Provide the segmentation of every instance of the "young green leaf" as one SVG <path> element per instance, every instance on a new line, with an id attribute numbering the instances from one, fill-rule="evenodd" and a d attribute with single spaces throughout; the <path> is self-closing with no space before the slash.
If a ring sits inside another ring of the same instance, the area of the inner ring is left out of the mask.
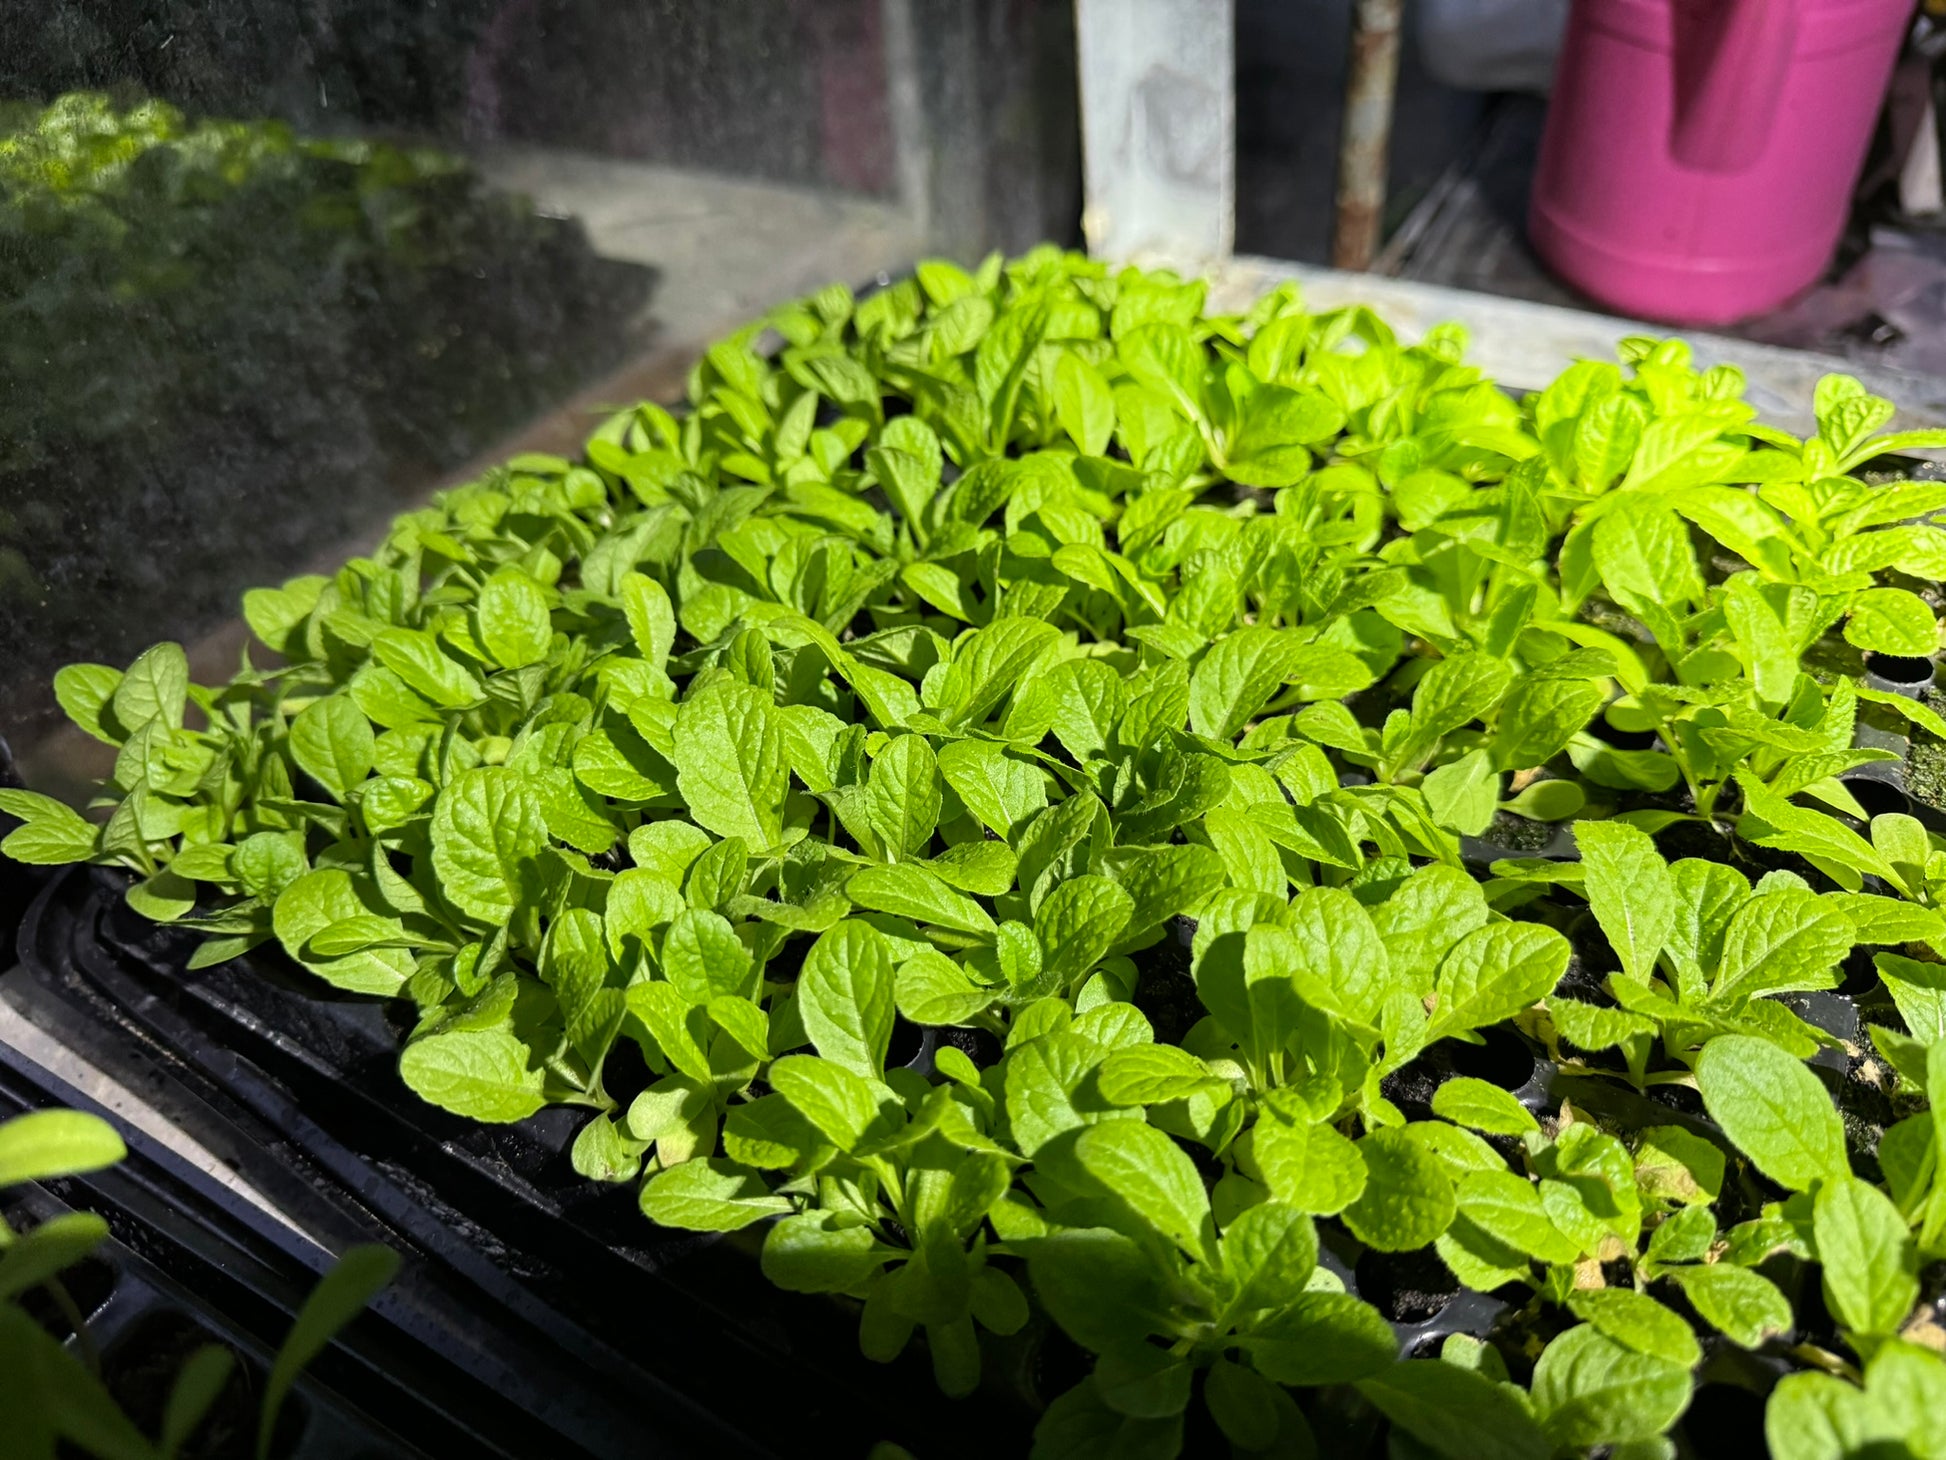
<path id="1" fill-rule="evenodd" d="M 770 1228 L 760 1259 L 764 1276 L 786 1291 L 810 1293 L 844 1292 L 858 1287 L 894 1257 L 896 1250 L 879 1243 L 867 1226 L 835 1226 L 833 1212 L 807 1212 L 785 1217 Z"/>
<path id="2" fill-rule="evenodd" d="M 1487 831 L 1500 801 L 1500 779 L 1487 752 L 1479 749 L 1437 768 L 1427 775 L 1421 786 L 1433 816 L 1439 824 L 1464 835 L 1478 836 Z"/>
<path id="3" fill-rule="evenodd" d="M 739 836 L 754 850 L 768 853 L 782 841 L 783 805 L 789 782 L 782 727 L 769 694 L 738 680 L 721 679 L 681 705 L 676 716 L 672 757 L 678 773 L 677 785 L 694 821 L 720 837 Z"/>
<path id="4" fill-rule="evenodd" d="M 101 830 L 61 802 L 34 792 L 0 788 L 0 812 L 19 818 L 23 823 L 0 841 L 0 851 L 14 860 L 31 865 L 59 865 L 88 859 L 95 854 Z"/>
<path id="5" fill-rule="evenodd" d="M 938 874 L 919 864 L 909 863 L 895 866 L 862 868 L 846 882 L 846 892 L 858 905 L 966 934 L 991 936 L 997 931 L 991 917 L 976 901 L 952 889 Z"/>
<path id="6" fill-rule="evenodd" d="M 643 659 L 659 668 L 664 664 L 672 648 L 676 632 L 675 612 L 667 591 L 658 581 L 640 573 L 632 572 L 624 576 L 621 587 L 623 609 L 635 647 Z"/>
<path id="7" fill-rule="evenodd" d="M 1452 1231 L 1463 1240 L 1472 1234 L 1461 1227 L 1465 1226 L 1487 1237 L 1522 1258 L 1548 1263 L 1574 1262 L 1581 1254 L 1581 1246 L 1558 1227 L 1549 1215 L 1547 1200 L 1533 1182 L 1503 1168 L 1469 1170 L 1459 1181 L 1457 1190 L 1458 1214 Z"/>
<path id="8" fill-rule="evenodd" d="M 881 1078 L 894 1020 L 894 967 L 889 942 L 873 925 L 849 918 L 819 937 L 806 955 L 799 979 L 797 1005 L 806 1030 L 820 1055 L 861 1075 Z"/>
<path id="9" fill-rule="evenodd" d="M 18 1116 L 0 1124 L 0 1188 L 59 1177 L 82 1174 L 116 1164 L 126 1156 L 126 1148 L 119 1134 L 103 1119 L 83 1112 L 68 1110 L 46 1110 Z"/>
<path id="10" fill-rule="evenodd" d="M 1435 1156 L 1402 1130 L 1382 1129 L 1365 1136 L 1356 1146 L 1369 1175 L 1361 1192 L 1344 1210 L 1343 1219 L 1353 1233 L 1370 1246 L 1383 1251 L 1406 1251 L 1427 1245 L 1450 1225 L 1457 1208 L 1454 1186 Z"/>
<path id="11" fill-rule="evenodd" d="M 941 780 L 939 762 L 924 736 L 909 734 L 895 737 L 872 763 L 868 794 L 868 819 L 890 857 L 901 860 L 922 853 L 937 827 L 941 806 Z"/>
<path id="12" fill-rule="evenodd" d="M 1381 1314 L 1369 1304 L 1347 1293 L 1307 1291 L 1239 1335 L 1239 1342 L 1254 1367 L 1277 1382 L 1293 1386 L 1313 1386 L 1351 1382 L 1381 1373 L 1396 1358 L 1397 1342 Z"/>
<path id="13" fill-rule="evenodd" d="M 1534 1371 L 1532 1394 L 1536 1416 L 1555 1445 L 1578 1449 L 1654 1438 L 1674 1422 L 1689 1402 L 1692 1381 L 1687 1367 L 1666 1358 L 1634 1350 L 1585 1323 L 1556 1337 L 1542 1353 Z"/>
<path id="14" fill-rule="evenodd" d="M 1880 1189 L 1849 1175 L 1825 1180 L 1816 1191 L 1813 1229 L 1826 1303 L 1842 1325 L 1860 1334 L 1882 1335 L 1897 1333 L 1919 1298 L 1916 1245 L 1899 1210 Z"/>
<path id="15" fill-rule="evenodd" d="M 1111 1120 L 1083 1130 L 1075 1146 L 1075 1155 L 1089 1175 L 1128 1204 L 1134 1212 L 1193 1259 L 1206 1259 L 1214 1252 L 1214 1230 L 1211 1226 L 1208 1197 L 1194 1164 L 1174 1139 L 1138 1120 Z"/>
<path id="16" fill-rule="evenodd" d="M 759 1176 L 720 1158 L 687 1161 L 650 1178 L 641 1188 L 640 1205 L 644 1215 L 660 1225 L 704 1232 L 734 1232 L 770 1217 L 789 1213 L 793 1206 L 788 1198 L 771 1195 Z"/>
<path id="17" fill-rule="evenodd" d="M 1792 1326 L 1791 1306 L 1781 1291 L 1758 1272 L 1724 1262 L 1670 1268 L 1667 1274 L 1675 1280 L 1699 1315 L 1741 1347 L 1755 1349 L 1773 1336 L 1790 1333 Z"/>
<path id="18" fill-rule="evenodd" d="M 489 1123 L 510 1123 L 531 1116 L 544 1105 L 544 1071 L 534 1065 L 530 1049 L 511 1033 L 500 1028 L 433 1033 L 410 1042 L 400 1055 L 400 1073 L 406 1084 L 428 1102 L 461 1115 Z"/>
<path id="19" fill-rule="evenodd" d="M 431 827 L 433 865 L 446 897 L 465 914 L 490 925 L 506 922 L 521 904 L 527 864 L 547 846 L 547 829 L 539 798 L 531 782 L 509 767 L 480 767 L 465 772 L 442 791 L 435 806 Z"/>
<path id="20" fill-rule="evenodd" d="M 398 1273 L 400 1256 L 388 1247 L 373 1244 L 349 1248 L 311 1291 L 279 1350 L 266 1383 L 259 1418 L 256 1448 L 257 1460 L 265 1460 L 270 1455 L 277 1422 L 284 1401 L 298 1374 L 335 1339 Z"/>
<path id="21" fill-rule="evenodd" d="M 369 721 L 347 695 L 333 694 L 310 704 L 295 716 L 290 727 L 290 752 L 298 767 L 319 783 L 335 802 L 344 802 L 350 789 L 365 780 L 375 766 L 375 738 Z"/>
<path id="22" fill-rule="evenodd" d="M 1803 1064 L 1770 1042 L 1752 1036 L 1730 1034 L 1711 1039 L 1696 1062 L 1696 1080 L 1707 1111 L 1731 1140 L 1766 1176 L 1796 1191 L 1810 1190 L 1819 1180 L 1850 1175 L 1842 1123 L 1825 1089 Z"/>
<path id="23" fill-rule="evenodd" d="M 1266 1113 L 1252 1129 L 1254 1157 L 1274 1197 L 1301 1212 L 1323 1215 L 1339 1213 L 1361 1196 L 1369 1180 L 1361 1144 L 1356 1144 L 1326 1123 L 1288 1122 Z"/>
<path id="24" fill-rule="evenodd" d="M 482 584 L 475 612 L 475 634 L 495 663 L 506 669 L 517 669 L 546 659 L 553 635 L 545 593 L 535 580 L 517 567 L 502 567 L 495 572 Z"/>
<path id="25" fill-rule="evenodd" d="M 444 652 L 437 638 L 423 630 L 392 628 L 379 633 L 370 644 L 375 661 L 432 704 L 446 709 L 464 708 L 479 702 L 483 693 L 481 684 L 468 669 Z"/>
<path id="26" fill-rule="evenodd" d="M 1724 933 L 1721 962 L 1711 990 L 1718 1000 L 1776 990 L 1827 987 L 1835 966 L 1849 953 L 1855 939 L 1855 927 L 1836 903 L 1799 889 L 1786 888 L 1751 898 L 1731 917 Z"/>
<path id="27" fill-rule="evenodd" d="M 1240 629 L 1218 641 L 1199 661 L 1190 679 L 1189 722 L 1197 734 L 1219 740 L 1231 740 L 1300 667 L 1307 647 L 1293 632 L 1255 626 Z"/>
<path id="28" fill-rule="evenodd" d="M 1623 1287 L 1580 1290 L 1569 1297 L 1568 1306 L 1573 1313 L 1601 1333 L 1640 1353 L 1661 1357 L 1685 1368 L 1691 1368 L 1702 1361 L 1702 1349 L 1689 1325 L 1676 1312 L 1644 1294 Z"/>
<path id="29" fill-rule="evenodd" d="M 1035 933 L 1046 954 L 1044 968 L 1048 979 L 1059 986 L 1066 986 L 1088 972 L 1106 955 L 1127 926 L 1135 902 L 1121 886 L 1102 877 L 1082 876 L 1060 883 L 1035 914 Z"/>
<path id="30" fill-rule="evenodd" d="M 1395 1425 L 1444 1460 L 1545 1460 L 1554 1449 L 1518 1395 L 1478 1373 L 1438 1359 L 1397 1362 L 1373 1376 L 1358 1381 L 1358 1391 Z"/>
<path id="31" fill-rule="evenodd" d="M 1534 924 L 1498 923 L 1476 929 L 1462 937 L 1440 963 L 1436 977 L 1437 1006 L 1433 1018 L 1434 1027 L 1441 1032 L 1473 1030 L 1510 1017 L 1551 994 L 1567 967 L 1570 950 L 1566 938 L 1553 929 Z"/>
<path id="32" fill-rule="evenodd" d="M 1435 1091 L 1431 1102 L 1434 1113 L 1457 1124 L 1494 1134 L 1519 1135 L 1540 1129 L 1537 1120 L 1512 1094 L 1483 1080 L 1472 1077 L 1456 1077 L 1446 1081 Z"/>
<path id="33" fill-rule="evenodd" d="M 1078 451 L 1087 456 L 1102 456 L 1105 452 L 1115 426 L 1115 411 L 1112 393 L 1098 370 L 1081 355 L 1071 350 L 1060 353 L 1054 371 L 1054 399 L 1058 419 Z"/>
<path id="34" fill-rule="evenodd" d="M 1640 981 L 1649 979 L 1676 920 L 1678 903 L 1674 881 L 1666 864 L 1648 834 L 1623 822 L 1582 820 L 1576 823 L 1575 836 L 1584 868 L 1584 892 L 1627 977 Z"/>
<path id="35" fill-rule="evenodd" d="M 1285 1307 L 1307 1291 L 1316 1265 L 1318 1242 L 1315 1226 L 1308 1217 L 1281 1202 L 1269 1200 L 1243 1210 L 1223 1232 L 1221 1253 L 1223 1265 L 1235 1289 L 1230 1308 L 1239 1312 Z"/>
<path id="36" fill-rule="evenodd" d="M 161 643 L 143 652 L 123 675 L 113 693 L 110 708 L 116 724 L 129 736 L 154 721 L 173 730 L 182 728 L 189 681 L 187 657 L 179 644 Z"/>

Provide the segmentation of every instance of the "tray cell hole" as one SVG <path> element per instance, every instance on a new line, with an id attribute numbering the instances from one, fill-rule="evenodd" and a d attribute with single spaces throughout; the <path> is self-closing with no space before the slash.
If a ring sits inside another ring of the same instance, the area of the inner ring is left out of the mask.
<path id="1" fill-rule="evenodd" d="M 164 1309 L 145 1316 L 118 1339 L 103 1358 L 102 1378 L 106 1387 L 137 1427 L 147 1434 L 158 1433 L 177 1373 L 193 1353 L 207 1344 L 222 1342 L 216 1333 L 184 1312 Z M 266 1369 L 239 1353 L 229 1379 L 184 1450 L 198 1460 L 253 1460 Z M 308 1406 L 300 1393 L 286 1395 L 273 1436 L 270 1454 L 280 1460 L 295 1453 L 309 1420 Z"/>
<path id="2" fill-rule="evenodd" d="M 1462 1286 L 1432 1249 L 1393 1254 L 1370 1249 L 1359 1257 L 1355 1270 L 1359 1294 L 1393 1322 L 1407 1324 L 1423 1323 L 1439 1315 L 1458 1294 Z"/>
<path id="3" fill-rule="evenodd" d="M 1932 659 L 1915 656 L 1902 656 L 1868 652 L 1865 656 L 1865 666 L 1868 672 L 1889 683 L 1916 687 L 1930 682 L 1934 675 L 1934 665 Z"/>
<path id="4" fill-rule="evenodd" d="M 100 1257 L 89 1257 L 62 1270 L 57 1278 L 76 1312 L 86 1321 L 92 1320 L 105 1306 L 118 1281 L 118 1272 L 110 1262 Z M 35 1323 L 54 1338 L 65 1341 L 76 1333 L 69 1309 L 59 1301 L 47 1283 L 40 1283 L 20 1294 L 17 1301 Z"/>
<path id="5" fill-rule="evenodd" d="M 954 1026 L 935 1029 L 935 1048 L 951 1045 L 967 1055 L 977 1068 L 984 1069 L 998 1062 L 1005 1052 L 1001 1043 L 992 1033 L 984 1029 Z"/>
<path id="6" fill-rule="evenodd" d="M 1758 1460 L 1769 1454 L 1764 1441 L 1764 1399 L 1753 1390 L 1729 1383 L 1711 1382 L 1699 1385 L 1679 1426 L 1679 1454 L 1699 1457 L 1748 1456 Z"/>
<path id="7" fill-rule="evenodd" d="M 1476 1044 L 1458 1040 L 1447 1041 L 1446 1045 L 1453 1068 L 1457 1074 L 1477 1078 L 1511 1092 L 1519 1090 L 1527 1084 L 1534 1074 L 1535 1058 L 1531 1050 L 1517 1035 L 1503 1028 L 1494 1027 L 1483 1031 L 1484 1043 Z"/>
<path id="8" fill-rule="evenodd" d="M 1889 782 L 1872 776 L 1855 775 L 1841 778 L 1843 784 L 1869 816 L 1885 814 L 1910 814 L 1910 800 L 1904 792 Z"/>
<path id="9" fill-rule="evenodd" d="M 64 1268 L 56 1275 L 69 1303 L 64 1305 L 43 1281 L 19 1294 L 16 1301 L 37 1325 L 56 1339 L 64 1341 L 75 1334 L 69 1306 L 86 1322 L 92 1320 L 104 1307 L 119 1281 L 119 1270 L 109 1258 L 94 1254 Z M 45 1214 L 23 1199 L 0 1209 L 0 1216 L 14 1232 L 24 1235 L 38 1225 Z"/>
<path id="10" fill-rule="evenodd" d="M 933 1042 L 926 1027 L 913 1024 L 902 1015 L 896 1017 L 890 1037 L 885 1062 L 887 1069 L 908 1066 L 929 1068 Z"/>

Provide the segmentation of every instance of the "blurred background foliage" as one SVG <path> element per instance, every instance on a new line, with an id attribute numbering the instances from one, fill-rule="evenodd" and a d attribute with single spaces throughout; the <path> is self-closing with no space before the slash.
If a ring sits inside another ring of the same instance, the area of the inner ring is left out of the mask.
<path id="1" fill-rule="evenodd" d="M 0 444 L 0 638 L 27 687 L 69 656 L 117 652 L 99 641 L 101 594 L 142 605 L 128 632 L 223 615 L 241 584 L 278 576 L 343 540 L 435 472 L 463 462 L 621 355 L 650 286 L 650 271 L 596 259 L 576 222 L 540 216 L 526 200 L 485 187 L 464 160 L 441 151 L 361 139 L 309 140 L 282 121 L 191 120 L 161 101 L 80 91 L 46 104 L 0 107 Z"/>

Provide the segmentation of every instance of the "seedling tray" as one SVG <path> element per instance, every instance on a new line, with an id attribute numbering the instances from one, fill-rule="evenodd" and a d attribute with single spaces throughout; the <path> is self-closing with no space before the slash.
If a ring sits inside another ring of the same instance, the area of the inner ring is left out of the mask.
<path id="1" fill-rule="evenodd" d="M 1930 662 L 1862 659 L 1937 649 L 1938 491 L 1792 502 L 1858 545 L 1811 555 L 1806 535 L 1746 526 L 1727 502 L 1623 498 L 1578 566 L 1554 555 L 1589 635 L 1555 618 L 1550 573 L 1494 575 L 1559 536 L 1511 465 L 1531 459 L 1580 494 L 1726 484 L 1791 481 L 1938 435 L 1872 437 L 1893 408 L 1841 378 L 1819 386 L 1820 457 L 1711 404 L 1738 394 L 1735 371 L 1696 372 L 1681 344 L 1624 347 L 1634 380 L 1596 363 L 1514 407 L 1453 361 L 1453 336 L 1402 348 L 1370 320 L 1305 318 L 1284 293 L 1198 334 L 1199 288 L 1038 254 L 967 277 L 941 263 L 861 308 L 834 289 L 769 318 L 790 349 L 768 364 L 735 339 L 699 366 L 686 425 L 648 406 L 603 424 L 583 470 L 533 456 L 442 503 L 450 533 L 405 520 L 368 569 L 254 598 L 259 636 L 297 664 L 288 679 L 224 690 L 253 717 L 175 736 L 189 699 L 179 646 L 68 673 L 65 701 L 185 817 L 139 893 L 111 875 L 57 882 L 35 900 L 23 947 L 64 1007 L 153 1050 L 291 1152 L 511 1305 L 544 1290 L 567 1325 L 771 1454 L 812 1433 L 919 1454 L 1008 1453 L 1071 1454 L 1243 1450 L 1347 1455 L 1629 1449 L 1706 1455 L 1858 1402 L 1920 1450 L 1931 1418 L 1899 1407 L 1934 1361 L 1881 1346 L 1941 1284 L 1910 1282 L 1907 1226 L 1923 1124 L 1874 1150 L 1921 1083 L 1905 1036 L 1857 1037 L 1880 1014 L 1937 1038 L 1936 978 L 1865 950 L 1940 941 L 1936 917 L 1815 891 L 1827 881 L 1938 905 L 1932 848 L 1902 816 L 1857 825 L 1786 801 L 1800 789 L 1848 813 L 1941 807 Z M 517 963 L 553 990 L 441 1024 L 328 991 L 275 950 L 202 972 L 175 916 L 215 885 L 204 928 L 257 933 L 275 888 L 279 946 L 332 987 L 393 990 L 411 960 L 416 1004 Z M 34 795 L 8 797 L 35 860 L 152 863 L 122 840 L 151 828 L 135 791 L 112 832 Z M 1255 526 L 1188 514 L 1288 491 L 1350 426 L 1344 459 L 1396 444 L 1374 502 L 1362 476 L 1322 476 Z M 637 1193 L 574 1173 L 637 1162 L 581 1104 L 628 1107 L 664 1164 Z M 978 336 L 978 419 L 905 374 Z M 1459 396 L 1355 419 L 1342 370 Z M 1716 445 L 1680 466 L 1640 447 L 1649 420 L 1682 414 Z M 1114 369 L 1044 368 L 1058 308 L 1062 340 L 1113 336 Z M 847 904 L 902 921 L 846 931 L 773 962 L 791 933 L 830 927 Z M 260 814 L 240 819 L 203 756 L 229 756 Z M 1184 405 L 1195 431 L 1108 382 L 1123 375 Z M 1075 509 L 1132 556 L 1104 578 Z M 981 1387 L 971 1405 L 931 1401 L 915 1323 L 948 1391 Z M 781 1283 L 869 1299 L 776 1296 L 758 1281 L 757 1243 Z M 1032 1322 L 1009 1269 L 1020 1265 L 1058 1332 Z M 659 1050 L 684 1076 L 639 1102 Z M 1001 751 L 971 743 L 1010 693 Z M 908 573 L 903 530 L 947 573 Z M 1457 632 L 1410 638 L 1438 601 Z M 1084 661 L 1050 666 L 1069 618 Z M 723 1125 L 726 1161 L 684 1164 Z M 771 632 L 744 599 L 793 605 Z M 975 1358 L 975 1325 L 1019 1335 Z M 789 399 L 785 430 L 742 409 Z M 1763 1405 L 1780 1373 L 1826 1369 Z M 1191 488 L 1152 497 L 1151 462 Z M 1416 564 L 1370 548 L 1412 533 Z M 652 813 L 681 804 L 709 842 Z M 1854 729 L 1883 764 L 1837 755 Z M 1531 1412 L 1479 1375 L 1530 1386 Z M 215 823 L 267 839 L 203 844 Z M 1581 819 L 1539 826 L 1501 806 Z M 1917 1249 L 1939 1252 L 1936 1205 Z M 1661 658 L 1627 650 L 1653 627 Z"/>
<path id="2" fill-rule="evenodd" d="M 856 1358 L 855 1315 L 841 1304 L 772 1290 L 756 1268 L 756 1232 L 716 1240 L 657 1228 L 634 1210 L 633 1187 L 605 1187 L 574 1175 L 566 1157 L 574 1126 L 559 1110 L 507 1127 L 480 1127 L 425 1105 L 396 1077 L 397 1029 L 383 1004 L 334 993 L 270 952 L 193 973 L 182 966 L 190 942 L 127 911 L 116 874 L 74 872 L 48 885 L 28 913 L 19 939 L 24 971 L 101 1026 L 116 1026 L 262 1122 L 273 1140 L 481 1279 L 513 1278 L 516 1293 L 545 1292 L 585 1342 L 621 1351 L 615 1359 L 686 1395 L 733 1427 L 748 1453 L 782 1453 L 796 1424 L 826 1423 L 861 1439 L 924 1440 L 927 1455 L 1025 1444 L 1036 1401 L 1060 1391 L 1070 1344 L 1041 1328 L 1003 1346 L 981 1395 L 961 1403 L 938 1397 L 918 1352 L 887 1368 Z M 1506 1088 L 1540 1116 L 1558 1115 L 1562 1099 L 1632 1125 L 1673 1124 L 1722 1139 L 1697 1103 L 1668 1086 L 1653 1100 L 1605 1080 L 1564 1078 L 1541 1050 L 1504 1028 L 1479 1047 L 1445 1041 L 1394 1078 L 1387 1091 L 1414 1115 L 1444 1079 L 1466 1073 Z M 1320 1260 L 1391 1319 L 1405 1356 L 1430 1356 L 1454 1332 L 1490 1338 L 1517 1318 L 1505 1295 L 1469 1292 L 1415 1257 L 1369 1252 L 1337 1233 Z M 1682 1432 L 1700 1455 L 1709 1434 L 1729 1433 L 1791 1363 L 1709 1339 L 1710 1358 Z M 788 1397 L 756 1416 L 736 1407 L 734 1375 L 759 1372 Z M 1857 1011 L 1848 995 L 1827 992 L 1799 1011 L 1836 1032 L 1856 1031 Z M 1837 1094 L 1870 1098 L 1847 1060 L 1835 1054 L 1821 1062 Z M 1162 950 L 1144 957 L 1146 980 L 1167 984 L 1171 960 Z M 1860 1145 L 1870 1148 L 1869 1121 L 1853 1115 Z"/>
<path id="3" fill-rule="evenodd" d="M 142 1134 L 126 1128 L 128 1159 L 103 1171 L 10 1189 L 0 1199 L 9 1223 L 23 1229 L 68 1212 L 92 1212 L 106 1220 L 112 1236 L 91 1257 L 63 1273 L 63 1284 L 85 1324 L 85 1338 L 40 1289 L 26 1295 L 29 1312 L 68 1346 L 96 1354 L 103 1383 L 140 1428 L 154 1434 L 176 1369 L 199 1345 L 219 1341 L 236 1353 L 237 1371 L 186 1453 L 209 1458 L 252 1455 L 259 1393 L 282 1338 L 330 1258 L 324 1248 Z M 330 1457 L 588 1456 L 591 1452 L 528 1410 L 518 1377 L 487 1370 L 416 1253 L 393 1285 L 303 1372 L 279 1419 L 271 1453 L 280 1460 L 326 1460 Z M 54 1105 L 100 1111 L 86 1097 L 17 1051 L 0 1047 L 0 1120 Z M 510 1365 L 527 1358 L 510 1342 L 500 1355 Z"/>
<path id="4" fill-rule="evenodd" d="M 717 1430 L 722 1453 L 783 1454 L 808 1432 L 923 1445 L 927 1456 L 1025 1452 L 1035 1413 L 1037 1334 L 1022 1335 L 979 1394 L 963 1402 L 939 1399 L 922 1351 L 882 1367 L 858 1354 L 855 1310 L 841 1303 L 779 1292 L 758 1270 L 761 1230 L 716 1238 L 658 1228 L 637 1211 L 634 1187 L 591 1183 L 573 1172 L 568 1155 L 578 1113 L 557 1108 L 510 1126 L 481 1126 L 429 1106 L 399 1080 L 395 1062 L 406 1031 L 387 1004 L 334 992 L 269 948 L 205 971 L 184 967 L 195 938 L 145 922 L 123 903 L 119 874 L 74 872 L 49 881 L 27 912 L 19 932 L 20 975 L 67 1011 L 74 1039 L 99 1039 L 174 1071 L 253 1130 L 240 1159 L 245 1173 L 297 1159 L 311 1183 L 328 1183 L 476 1286 L 479 1296 L 531 1310 L 539 1297 L 557 1339 L 586 1349 L 610 1374 L 598 1388 L 649 1414 L 661 1411 L 651 1396 L 691 1408 L 698 1431 Z M 599 1454 L 677 1454 L 646 1423 L 626 1445 Z M 750 1403 L 753 1382 L 765 1401 Z"/>

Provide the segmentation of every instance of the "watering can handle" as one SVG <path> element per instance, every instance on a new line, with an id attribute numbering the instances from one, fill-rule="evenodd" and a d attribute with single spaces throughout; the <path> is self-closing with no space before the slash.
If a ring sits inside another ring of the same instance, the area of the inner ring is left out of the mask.
<path id="1" fill-rule="evenodd" d="M 1760 157 L 1771 133 L 1795 51 L 1803 0 L 1673 0 L 1675 103 L 1670 142 L 1672 156 L 1682 165 L 1706 172 L 1731 173 L 1751 166 Z"/>

